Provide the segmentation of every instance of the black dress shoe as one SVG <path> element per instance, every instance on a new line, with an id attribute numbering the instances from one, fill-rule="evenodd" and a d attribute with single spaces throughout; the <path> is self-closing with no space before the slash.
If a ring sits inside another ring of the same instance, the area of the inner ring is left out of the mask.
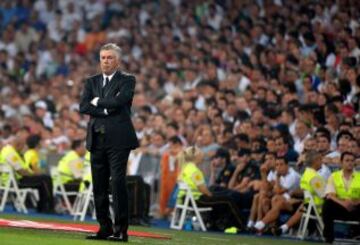
<path id="1" fill-rule="evenodd" d="M 94 234 L 93 234 L 86 236 L 86 239 L 93 240 L 107 240 L 109 236 L 113 235 L 112 234 L 112 231 L 110 230 L 106 231 L 100 231 Z"/>
<path id="2" fill-rule="evenodd" d="M 123 232 L 119 233 L 115 233 L 111 236 L 108 237 L 107 240 L 114 241 L 124 242 L 128 242 L 128 236 L 127 232 Z"/>

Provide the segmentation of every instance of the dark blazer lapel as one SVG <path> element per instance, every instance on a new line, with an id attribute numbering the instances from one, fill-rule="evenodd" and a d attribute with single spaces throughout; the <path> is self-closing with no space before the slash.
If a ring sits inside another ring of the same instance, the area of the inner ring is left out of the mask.
<path id="1" fill-rule="evenodd" d="M 104 97 L 105 97 L 112 91 L 118 87 L 118 83 L 122 80 L 120 79 L 121 77 L 121 72 L 117 71 L 109 82 L 104 88 Z"/>

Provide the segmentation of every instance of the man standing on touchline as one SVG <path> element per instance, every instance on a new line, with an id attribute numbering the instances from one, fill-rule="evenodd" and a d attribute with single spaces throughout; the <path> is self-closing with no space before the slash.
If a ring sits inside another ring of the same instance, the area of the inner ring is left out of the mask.
<path id="1" fill-rule="evenodd" d="M 88 125 L 86 143 L 86 147 L 91 153 L 91 164 L 93 183 L 93 191 L 94 195 L 97 221 L 100 223 L 100 229 L 96 234 L 87 236 L 87 239 L 128 241 L 128 201 L 126 183 L 126 173 L 128 157 L 131 150 L 137 148 L 139 145 L 131 119 L 131 108 L 136 82 L 134 76 L 119 71 L 121 50 L 116 44 L 108 43 L 101 47 L 100 52 L 100 67 L 102 73 L 85 79 L 85 85 L 80 104 L 80 112 L 91 116 Z M 111 176 L 111 192 L 113 201 L 114 219 L 113 223 L 110 217 L 109 204 L 109 184 Z"/>

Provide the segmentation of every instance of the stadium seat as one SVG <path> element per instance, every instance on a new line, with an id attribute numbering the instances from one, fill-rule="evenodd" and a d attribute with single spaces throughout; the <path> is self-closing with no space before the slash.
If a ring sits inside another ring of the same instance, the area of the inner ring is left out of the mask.
<path id="1" fill-rule="evenodd" d="M 85 190 L 80 191 L 77 196 L 74 203 L 73 208 L 73 212 L 74 220 L 84 221 L 86 215 L 91 203 L 95 204 L 94 203 L 93 194 L 93 187 L 91 182 L 88 186 L 83 189 Z M 95 218 L 95 211 L 93 208 L 92 213 L 92 217 Z"/>
<path id="2" fill-rule="evenodd" d="M 73 207 L 69 199 L 70 196 L 77 196 L 79 192 L 75 191 L 66 191 L 64 184 L 61 181 L 61 176 L 56 167 L 52 167 L 50 170 L 51 176 L 53 180 L 53 193 L 56 198 L 57 195 L 61 195 L 60 196 L 63 201 L 65 205 L 66 210 L 70 213 L 68 214 L 73 214 L 74 212 Z"/>
<path id="3" fill-rule="evenodd" d="M 182 229 L 185 221 L 186 216 L 188 211 L 195 213 L 195 215 L 200 224 L 200 227 L 202 231 L 206 231 L 207 230 L 204 224 L 201 214 L 201 212 L 208 212 L 212 210 L 212 208 L 210 207 L 198 207 L 196 202 L 191 191 L 191 190 L 186 183 L 180 182 L 178 183 L 179 191 L 184 190 L 186 194 L 185 193 L 184 202 L 182 203 L 177 203 L 173 212 L 172 220 L 171 221 L 170 228 L 180 230 Z"/>
<path id="4" fill-rule="evenodd" d="M 297 237 L 303 240 L 306 236 L 306 233 L 308 228 L 309 220 L 311 219 L 315 220 L 317 229 L 320 235 L 321 239 L 323 239 L 323 233 L 324 225 L 321 217 L 317 209 L 316 208 L 314 200 L 312 194 L 308 191 L 304 191 L 304 198 L 309 200 L 309 204 L 304 206 L 304 212 L 301 218 L 300 225 L 298 231 Z"/>
<path id="5" fill-rule="evenodd" d="M 26 198 L 29 194 L 30 199 L 35 207 L 39 199 L 39 195 L 37 189 L 27 188 L 19 188 L 18 184 L 16 180 L 14 171 L 9 165 L 5 164 L 0 164 L 0 176 L 8 175 L 7 181 L 0 181 L 0 190 L 1 196 L 0 207 L 0 211 L 4 211 L 5 206 L 8 201 L 12 201 L 16 210 L 23 213 L 27 214 L 28 212 L 27 208 L 25 204 Z"/>

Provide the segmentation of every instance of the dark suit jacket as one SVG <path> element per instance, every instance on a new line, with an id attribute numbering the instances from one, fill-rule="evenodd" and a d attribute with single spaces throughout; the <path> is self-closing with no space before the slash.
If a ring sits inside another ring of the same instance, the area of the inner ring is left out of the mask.
<path id="1" fill-rule="evenodd" d="M 117 71 L 102 92 L 103 79 L 103 75 L 99 74 L 91 77 L 85 80 L 85 85 L 80 104 L 80 112 L 91 116 L 88 125 L 86 143 L 86 147 L 90 152 L 93 144 L 94 126 L 96 124 L 100 124 L 105 126 L 105 130 L 106 144 L 112 147 L 122 149 L 126 148 L 133 149 L 137 148 L 139 145 L 131 119 L 131 107 L 134 94 L 135 85 L 136 81 L 134 76 Z M 91 104 L 91 100 L 96 97 L 99 97 L 98 104 L 96 107 Z M 104 109 L 107 108 L 108 115 L 105 114 Z"/>

